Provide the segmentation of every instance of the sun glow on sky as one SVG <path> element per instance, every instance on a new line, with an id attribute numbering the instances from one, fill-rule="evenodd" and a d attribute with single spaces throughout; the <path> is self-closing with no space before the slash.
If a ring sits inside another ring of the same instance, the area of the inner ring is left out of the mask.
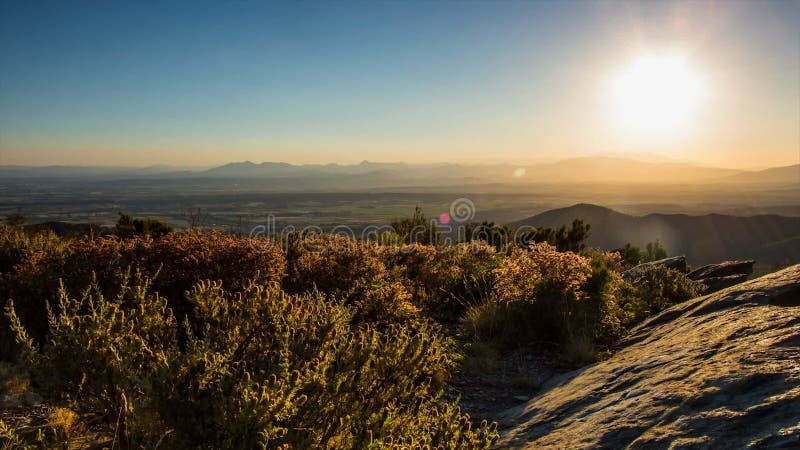
<path id="1" fill-rule="evenodd" d="M 678 54 L 642 55 L 614 75 L 612 81 L 611 92 L 614 105 L 624 132 L 643 139 L 667 139 L 683 136 L 695 126 L 697 108 L 707 93 L 707 86 L 700 76 L 687 62 L 685 58 Z"/>
<path id="2" fill-rule="evenodd" d="M 152 2 L 0 2 L 0 165 L 145 165 L 210 166 L 236 161 L 311 163 L 378 161 L 489 163 L 502 161 L 529 169 L 540 162 L 597 154 L 652 155 L 713 166 L 759 168 L 800 163 L 800 57 L 796 0 L 761 2 L 718 1 L 450 2 L 219 2 L 199 0 L 187 8 Z"/>

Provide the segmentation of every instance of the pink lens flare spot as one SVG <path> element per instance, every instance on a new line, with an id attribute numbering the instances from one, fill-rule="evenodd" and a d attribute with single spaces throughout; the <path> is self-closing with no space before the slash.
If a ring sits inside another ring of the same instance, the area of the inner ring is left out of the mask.
<path id="1" fill-rule="evenodd" d="M 450 215 L 447 213 L 442 213 L 441 215 L 440 213 L 438 220 L 440 224 L 444 224 L 445 225 L 450 223 L 451 219 Z"/>

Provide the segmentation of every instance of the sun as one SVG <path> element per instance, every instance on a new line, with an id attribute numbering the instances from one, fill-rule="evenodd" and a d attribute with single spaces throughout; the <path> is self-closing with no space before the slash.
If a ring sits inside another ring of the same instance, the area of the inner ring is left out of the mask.
<path id="1" fill-rule="evenodd" d="M 705 92 L 704 84 L 698 74 L 689 66 L 684 57 L 674 54 L 660 56 L 644 55 L 637 58 L 617 73 L 612 79 L 611 94 L 623 130 L 632 135 L 650 138 L 666 138 L 675 137 L 685 134 L 693 123 L 698 105 Z"/>

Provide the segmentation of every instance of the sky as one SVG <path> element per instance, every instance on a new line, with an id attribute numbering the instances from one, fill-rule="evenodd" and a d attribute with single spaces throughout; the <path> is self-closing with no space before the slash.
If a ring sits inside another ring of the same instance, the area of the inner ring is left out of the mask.
<path id="1" fill-rule="evenodd" d="M 224 1 L 204 2 L 34 1 L 0 1 L 0 165 L 154 165 L 207 166 L 242 160 L 311 163 L 378 161 L 484 163 L 525 163 L 590 155 L 651 155 L 721 167 L 759 168 L 800 163 L 800 2 L 794 1 L 592 2 L 588 1 L 269 2 Z M 650 134 L 646 123 L 672 123 L 659 102 L 686 97 L 682 86 L 652 74 L 645 85 L 658 95 L 627 89 L 639 129 L 631 130 L 612 87 L 615 79 L 648 56 L 678 55 L 703 91 L 685 108 L 675 110 L 682 127 Z M 662 91 L 658 83 L 673 83 Z"/>

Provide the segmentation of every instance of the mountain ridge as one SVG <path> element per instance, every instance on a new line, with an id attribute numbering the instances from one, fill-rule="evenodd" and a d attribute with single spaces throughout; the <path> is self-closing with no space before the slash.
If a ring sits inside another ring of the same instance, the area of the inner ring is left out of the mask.
<path id="1" fill-rule="evenodd" d="M 763 264 L 782 266 L 800 261 L 800 218 L 768 214 L 741 216 L 713 213 L 701 215 L 652 213 L 641 216 L 627 215 L 599 205 L 580 203 L 567 207 L 550 210 L 512 223 L 511 226 L 557 227 L 571 223 L 573 219 L 580 218 L 591 225 L 591 235 L 588 240 L 589 245 L 609 250 L 621 247 L 628 243 L 642 247 L 648 242 L 658 239 L 663 242 L 671 254 L 684 254 L 691 264 L 704 264 L 733 259 L 754 259 Z"/>
<path id="2" fill-rule="evenodd" d="M 297 164 L 270 161 L 258 163 L 247 161 L 232 162 L 208 168 L 195 168 L 165 165 L 156 165 L 141 167 L 58 165 L 40 166 L 0 165 L 0 176 L 8 179 L 31 178 L 78 178 L 82 177 L 101 178 L 253 178 L 268 179 L 282 177 L 312 177 L 321 175 L 346 177 L 354 175 L 379 174 L 384 177 L 386 182 L 443 183 L 455 183 L 459 182 L 525 184 L 548 183 L 552 184 L 611 183 L 664 183 L 668 184 L 697 183 L 800 184 L 800 165 L 783 166 L 757 171 L 711 167 L 679 161 L 662 160 L 650 162 L 637 159 L 612 156 L 584 156 L 537 164 L 514 164 L 508 163 L 474 164 L 442 163 L 418 164 L 402 162 L 376 162 L 364 161 L 354 164 Z"/>

